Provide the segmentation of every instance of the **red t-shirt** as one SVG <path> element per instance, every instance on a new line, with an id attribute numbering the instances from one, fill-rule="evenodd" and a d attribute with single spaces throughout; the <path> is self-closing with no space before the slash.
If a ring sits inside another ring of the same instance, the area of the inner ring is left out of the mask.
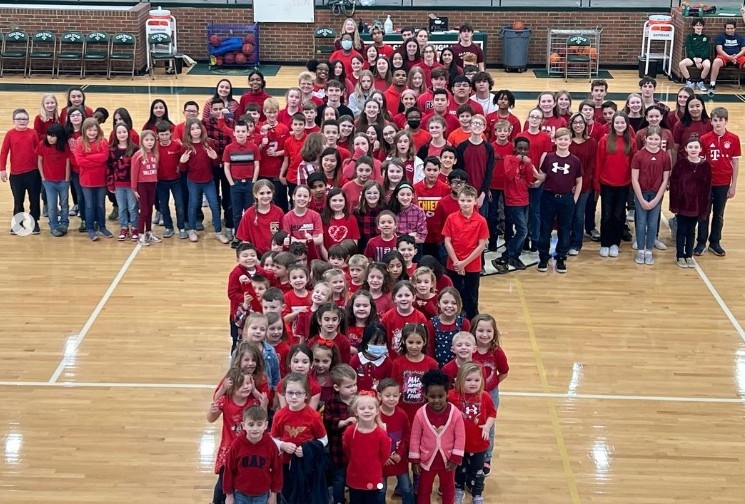
<path id="1" fill-rule="evenodd" d="M 544 131 L 541 131 L 535 134 L 531 133 L 527 129 L 522 132 L 516 137 L 523 137 L 528 139 L 530 143 L 530 149 L 528 155 L 531 159 L 534 166 L 539 168 L 542 155 L 553 151 L 553 144 L 550 135 Z"/>
<path id="2" fill-rule="evenodd" d="M 674 142 L 680 147 L 682 147 L 686 140 L 692 136 L 698 136 L 699 138 L 705 134 L 712 131 L 712 127 L 710 121 L 693 121 L 687 126 L 682 123 L 680 120 L 675 126 L 673 130 L 673 134 Z"/>
<path id="3" fill-rule="evenodd" d="M 263 107 L 265 100 L 271 97 L 263 88 L 257 93 L 250 90 L 243 94 L 240 99 L 239 105 L 240 115 L 246 114 L 246 106 L 251 103 L 256 103 L 259 107 L 260 115 L 261 119 L 264 119 Z"/>
<path id="4" fill-rule="evenodd" d="M 440 228 L 435 220 L 435 214 L 436 208 L 441 199 L 450 195 L 450 186 L 438 179 L 432 187 L 427 186 L 426 182 L 423 180 L 414 185 L 414 189 L 418 206 L 424 211 L 426 219 L 428 232 L 424 243 L 438 243 L 441 241 Z"/>
<path id="5" fill-rule="evenodd" d="M 182 145 L 179 141 L 173 140 L 169 145 L 165 146 L 159 143 L 158 146 L 158 180 L 165 181 L 172 181 L 180 178 L 179 169 L 179 160 L 184 150 Z"/>
<path id="6" fill-rule="evenodd" d="M 360 201 L 363 189 L 363 186 L 359 185 L 355 180 L 350 180 L 343 185 L 342 190 L 345 195 L 347 203 L 347 212 L 352 213 L 354 208 L 358 206 Z"/>
<path id="7" fill-rule="evenodd" d="M 595 167 L 595 173 L 593 177 L 596 192 L 599 192 L 601 183 L 610 186 L 617 187 L 630 186 L 631 182 L 631 161 L 636 151 L 636 143 L 632 140 L 630 155 L 626 155 L 624 149 L 624 141 L 622 137 L 616 137 L 616 149 L 614 153 L 607 152 L 607 146 L 610 136 L 608 135 L 601 140 L 598 146 Z"/>
<path id="8" fill-rule="evenodd" d="M 298 238 L 304 240 L 306 232 L 313 236 L 323 233 L 323 225 L 319 213 L 313 210 L 307 209 L 304 215 L 297 215 L 294 211 L 290 211 L 283 216 L 282 223 L 282 229 L 290 234 L 291 237 Z M 308 260 L 316 259 L 320 256 L 318 249 L 314 243 L 308 242 Z"/>
<path id="9" fill-rule="evenodd" d="M 465 451 L 468 453 L 475 453 L 482 452 L 488 449 L 489 445 L 489 439 L 484 439 L 482 435 L 482 427 L 490 417 L 496 418 L 497 413 L 490 395 L 485 391 L 480 394 L 471 394 L 461 393 L 453 389 L 448 392 L 448 401 L 452 403 L 462 413 L 465 429 Z"/>
<path id="10" fill-rule="evenodd" d="M 287 314 L 300 311 L 307 306 L 306 312 L 310 313 L 311 299 L 311 292 L 306 290 L 305 296 L 300 296 L 295 293 L 293 289 L 285 293 L 285 312 L 282 314 Z M 292 320 L 290 326 L 291 334 L 297 334 L 297 327 L 299 316 Z"/>
<path id="11" fill-rule="evenodd" d="M 67 172 L 67 163 L 70 157 L 69 149 L 66 145 L 63 151 L 58 150 L 55 145 L 46 145 L 43 141 L 38 144 L 36 151 L 36 155 L 42 157 L 43 175 L 44 179 L 51 182 L 58 182 L 66 180 Z"/>
<path id="12" fill-rule="evenodd" d="M 454 213 L 448 216 L 441 234 L 445 237 L 450 237 L 455 254 L 460 260 L 465 259 L 476 247 L 479 240 L 488 239 L 489 235 L 487 224 L 484 217 L 474 210 L 473 214 L 469 217 L 464 216 L 461 212 Z M 465 271 L 469 273 L 477 273 L 481 271 L 481 257 L 479 255 L 466 265 Z M 451 258 L 448 255 L 447 264 L 447 268 L 452 270 L 453 266 Z"/>
<path id="13" fill-rule="evenodd" d="M 402 331 L 403 327 L 406 323 L 423 324 L 428 326 L 428 334 L 432 334 L 431 326 L 424 315 L 418 310 L 414 309 L 412 313 L 408 315 L 401 315 L 397 308 L 393 308 L 384 313 L 381 319 L 381 323 L 386 331 L 389 354 L 393 360 L 400 356 L 399 351 L 401 343 Z"/>
<path id="14" fill-rule="evenodd" d="M 703 154 L 709 162 L 712 168 L 712 186 L 728 186 L 732 183 L 733 167 L 732 160 L 741 158 L 741 149 L 739 137 L 731 132 L 725 130 L 725 132 L 721 137 L 712 131 L 702 136 L 701 140 L 703 147 Z"/>
<path id="15" fill-rule="evenodd" d="M 333 245 L 341 243 L 346 239 L 359 240 L 360 238 L 360 234 L 356 219 L 350 215 L 340 219 L 334 218 L 330 219 L 329 224 L 324 227 L 324 246 L 328 249 Z"/>
<path id="16" fill-rule="evenodd" d="M 413 133 L 409 132 L 412 138 L 413 142 L 414 150 L 417 151 L 421 147 L 426 144 L 431 140 L 431 136 L 427 130 L 420 128 L 417 132 Z"/>
<path id="17" fill-rule="evenodd" d="M 421 380 L 422 375 L 427 371 L 438 368 L 438 364 L 432 357 L 425 355 L 423 359 L 419 362 L 413 362 L 406 356 L 402 356 L 393 361 L 392 370 L 392 378 L 399 383 L 401 393 L 400 406 L 404 411 L 412 422 L 417 411 L 426 401 Z"/>
<path id="18" fill-rule="evenodd" d="M 548 133 L 553 142 L 557 128 L 558 129 L 567 127 L 566 119 L 560 116 L 552 116 L 543 119 L 541 126 L 541 131 Z M 527 119 L 523 126 L 524 131 L 528 129 L 528 124 Z"/>
<path id="19" fill-rule="evenodd" d="M 391 415 L 387 415 L 381 410 L 380 415 L 381 421 L 386 425 L 386 432 L 389 438 L 391 446 L 391 452 L 400 455 L 400 462 L 384 466 L 383 471 L 384 477 L 401 475 L 408 472 L 408 450 L 410 438 L 411 423 L 407 414 L 400 407 L 396 407 Z"/>
<path id="20" fill-rule="evenodd" d="M 473 361 L 481 366 L 484 380 L 484 391 L 489 392 L 499 387 L 499 375 L 505 374 L 509 372 L 509 365 L 505 354 L 500 346 L 495 349 L 482 353 L 477 349 L 472 356 Z"/>
<path id="21" fill-rule="evenodd" d="M 257 146 L 248 141 L 244 144 L 240 144 L 236 141 L 226 145 L 222 158 L 223 163 L 230 163 L 230 172 L 233 180 L 252 179 L 254 175 L 255 162 L 261 162 L 261 153 Z"/>
<path id="22" fill-rule="evenodd" d="M 215 462 L 214 471 L 217 474 L 224 465 L 229 449 L 238 436 L 242 431 L 243 411 L 253 404 L 248 400 L 242 405 L 237 404 L 229 395 L 223 395 L 216 400 L 216 405 L 222 413 L 223 417 L 221 439 Z"/>
<path id="23" fill-rule="evenodd" d="M 394 234 L 390 240 L 384 240 L 382 236 L 378 235 L 370 239 L 365 246 L 365 257 L 369 258 L 372 261 L 380 262 L 385 254 L 396 248 L 396 235 Z"/>
<path id="24" fill-rule="evenodd" d="M 446 139 L 450 133 L 456 130 L 461 126 L 457 118 L 457 117 L 446 112 L 444 116 L 440 116 L 445 119 L 446 125 L 444 135 Z M 422 121 L 423 125 L 422 128 L 427 129 L 429 124 L 430 119 L 437 114 L 432 110 L 428 115 L 424 116 Z"/>
<path id="25" fill-rule="evenodd" d="M 639 184 L 642 192 L 647 191 L 652 191 L 657 192 L 662 185 L 664 171 L 671 171 L 671 160 L 669 155 L 664 151 L 660 150 L 655 153 L 650 152 L 645 147 L 636 152 L 632 160 L 631 166 L 631 170 L 639 170 Z"/>
<path id="26" fill-rule="evenodd" d="M 268 212 L 264 213 L 258 211 L 255 205 L 250 207 L 245 211 L 237 228 L 236 233 L 236 237 L 242 241 L 246 241 L 252 243 L 256 248 L 259 256 L 270 250 L 271 250 L 271 239 L 273 234 L 279 231 L 285 214 L 280 208 L 271 203 Z"/>
<path id="27" fill-rule="evenodd" d="M 285 156 L 288 160 L 288 166 L 286 174 L 286 177 L 289 182 L 296 184 L 298 183 L 298 168 L 303 160 L 300 154 L 303 146 L 307 138 L 307 136 L 304 132 L 299 139 L 291 134 L 285 140 Z"/>
<path id="28" fill-rule="evenodd" d="M 508 121 L 512 127 L 510 135 L 508 139 L 510 144 L 518 134 L 522 132 L 522 127 L 518 118 L 514 114 L 510 113 L 505 117 L 501 117 L 498 110 L 491 113 L 486 116 L 487 123 L 487 127 L 486 131 L 491 142 L 492 141 L 496 140 L 494 133 L 494 127 L 497 121 L 504 119 Z"/>
<path id="29" fill-rule="evenodd" d="M 384 314 L 395 307 L 393 303 L 392 298 L 390 293 L 384 293 L 377 298 L 373 298 L 376 306 L 376 312 L 379 314 Z"/>
<path id="30" fill-rule="evenodd" d="M 286 407 L 280 409 L 275 415 L 273 420 L 271 433 L 272 437 L 280 439 L 283 442 L 289 442 L 299 445 L 314 440 L 320 439 L 326 436 L 326 431 L 320 414 L 307 405 L 299 411 L 293 411 Z M 289 463 L 292 455 L 282 452 L 283 463 Z"/>
<path id="31" fill-rule="evenodd" d="M 346 55 L 343 50 L 338 50 L 333 52 L 329 57 L 329 61 L 333 61 L 338 60 L 342 62 L 344 66 L 346 75 L 351 75 L 353 71 L 351 63 L 354 56 L 361 58 L 364 62 L 364 59 L 360 53 L 353 49 Z"/>
<path id="32" fill-rule="evenodd" d="M 268 139 L 268 145 L 258 145 L 262 152 L 261 174 L 265 177 L 270 178 L 278 178 L 284 161 L 284 155 L 276 156 L 269 156 L 267 153 L 268 149 L 274 148 L 275 152 L 283 152 L 285 148 L 285 141 L 289 135 L 289 131 L 288 127 L 281 123 L 277 123 L 267 131 L 266 136 Z M 265 122 L 255 128 L 260 132 L 266 124 Z"/>

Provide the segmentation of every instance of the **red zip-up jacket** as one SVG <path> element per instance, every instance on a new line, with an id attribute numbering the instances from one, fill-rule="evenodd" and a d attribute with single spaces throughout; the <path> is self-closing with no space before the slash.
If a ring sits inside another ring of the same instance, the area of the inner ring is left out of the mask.
<path id="1" fill-rule="evenodd" d="M 624 151 L 624 141 L 622 137 L 616 137 L 616 149 L 614 153 L 607 152 L 607 145 L 610 135 L 606 135 L 600 142 L 598 146 L 593 181 L 595 191 L 600 191 L 601 184 L 616 187 L 631 186 L 631 161 L 637 149 L 632 135 L 630 154 L 626 155 Z"/>

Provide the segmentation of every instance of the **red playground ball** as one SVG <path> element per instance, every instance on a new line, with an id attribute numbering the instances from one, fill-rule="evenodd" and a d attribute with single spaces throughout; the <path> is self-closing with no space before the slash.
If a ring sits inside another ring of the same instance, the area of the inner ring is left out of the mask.
<path id="1" fill-rule="evenodd" d="M 214 47 L 215 47 L 219 46 L 221 42 L 221 38 L 216 34 L 214 34 L 209 37 L 209 43 Z"/>
<path id="2" fill-rule="evenodd" d="M 252 55 L 254 50 L 255 45 L 248 43 L 244 43 L 242 47 L 241 52 L 245 55 Z"/>
<path id="3" fill-rule="evenodd" d="M 222 56 L 218 56 L 217 58 L 216 56 L 216 66 L 222 66 L 224 62 Z"/>
<path id="4" fill-rule="evenodd" d="M 254 34 L 250 33 L 244 36 L 244 43 L 253 44 L 255 43 L 255 38 Z"/>
<path id="5" fill-rule="evenodd" d="M 224 55 L 223 59 L 225 64 L 234 64 L 236 61 L 236 57 L 235 53 L 231 52 L 229 52 Z"/>
<path id="6" fill-rule="evenodd" d="M 235 57 L 235 62 L 238 64 L 242 64 L 240 65 L 246 64 L 247 60 L 247 59 L 246 55 L 242 53 L 238 53 Z"/>

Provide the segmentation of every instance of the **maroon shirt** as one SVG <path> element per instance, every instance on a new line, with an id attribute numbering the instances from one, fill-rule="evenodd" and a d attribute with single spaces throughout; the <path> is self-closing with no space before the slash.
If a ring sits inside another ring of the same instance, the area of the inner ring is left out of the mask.
<path id="1" fill-rule="evenodd" d="M 582 177 L 582 165 L 579 159 L 571 153 L 565 157 L 560 157 L 556 152 L 551 152 L 546 155 L 540 169 L 546 176 L 543 186 L 545 191 L 557 194 L 566 194 L 572 192 L 577 178 Z"/>

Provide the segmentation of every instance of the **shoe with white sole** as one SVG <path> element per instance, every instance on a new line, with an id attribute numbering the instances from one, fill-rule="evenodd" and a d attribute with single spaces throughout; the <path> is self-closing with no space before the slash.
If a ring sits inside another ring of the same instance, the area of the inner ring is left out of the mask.
<path id="1" fill-rule="evenodd" d="M 215 237 L 220 243 L 224 244 L 228 244 L 229 242 L 228 238 L 221 232 L 217 232 L 215 233 Z"/>
<path id="2" fill-rule="evenodd" d="M 188 237 L 189 241 L 193 242 L 197 242 L 199 238 L 197 232 L 194 230 L 190 230 L 188 233 Z"/>
<path id="3" fill-rule="evenodd" d="M 686 269 L 688 268 L 685 258 L 679 257 L 681 258 L 677 258 L 676 263 L 678 267 Z"/>
<path id="4" fill-rule="evenodd" d="M 147 232 L 143 232 L 143 233 L 139 235 L 138 244 L 142 246 L 150 246 L 150 242 L 147 238 Z"/>
<path id="5" fill-rule="evenodd" d="M 659 250 L 667 250 L 667 246 L 664 242 L 659 239 L 656 238 L 654 242 L 654 248 L 658 249 Z"/>
<path id="6" fill-rule="evenodd" d="M 599 251 L 599 255 L 602 257 L 609 257 L 609 247 L 600 247 Z"/>
<path id="7" fill-rule="evenodd" d="M 616 245 L 612 245 L 609 249 L 609 256 L 612 257 L 618 257 L 619 253 L 619 247 Z"/>
<path id="8" fill-rule="evenodd" d="M 567 254 L 570 256 L 578 256 L 580 251 L 579 250 L 574 248 L 570 248 Z"/>
<path id="9" fill-rule="evenodd" d="M 147 240 L 150 242 L 154 243 L 158 243 L 162 242 L 162 239 L 156 235 L 155 235 L 152 231 L 147 233 Z"/>
<path id="10" fill-rule="evenodd" d="M 696 267 L 696 263 L 693 258 L 686 258 L 685 260 L 688 268 L 694 268 Z"/>
<path id="11" fill-rule="evenodd" d="M 644 264 L 647 265 L 654 265 L 655 262 L 653 256 L 653 252 L 650 250 L 646 250 L 644 253 Z"/>
<path id="12" fill-rule="evenodd" d="M 638 250 L 635 259 L 635 263 L 638 264 L 644 264 L 645 260 L 645 251 L 641 250 Z"/>

